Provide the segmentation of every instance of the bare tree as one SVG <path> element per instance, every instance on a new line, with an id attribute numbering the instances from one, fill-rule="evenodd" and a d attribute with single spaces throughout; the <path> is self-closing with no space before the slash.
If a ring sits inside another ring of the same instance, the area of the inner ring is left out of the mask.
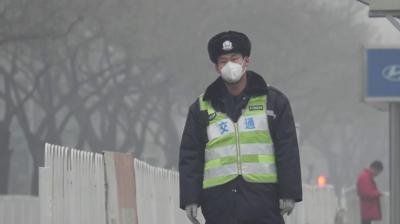
<path id="1" fill-rule="evenodd" d="M 87 4 L 77 4 L 77 1 L 63 1 L 35 0 L 5 0 L 0 3 L 0 46 L 3 45 L 14 42 L 22 42 L 32 40 L 39 40 L 45 38 L 50 38 L 55 39 L 67 35 L 79 22 L 83 20 L 83 15 L 88 9 L 89 4 L 88 0 L 84 1 Z"/>
<path id="2" fill-rule="evenodd" d="M 0 194 L 6 194 L 7 192 L 9 172 L 10 160 L 12 154 L 12 150 L 10 144 L 10 127 L 13 115 L 12 111 L 15 109 L 15 106 L 11 100 L 11 93 L 10 88 L 11 87 L 7 86 L 8 80 L 8 75 L 4 67 L 0 67 L 0 73 L 2 80 L 2 85 L 4 86 L 4 90 L 0 93 L 0 97 L 2 104 L 3 112 L 4 114 L 0 122 L 0 146 L 1 144 L 0 151 L 0 176 L 2 177 L 0 180 Z"/>
<path id="3" fill-rule="evenodd" d="M 67 36 L 54 40 L 47 38 L 26 42 L 14 43 L 4 50 L 6 56 L 2 59 L 9 69 L 3 69 L 4 84 L 8 91 L 3 94 L 7 103 L 11 103 L 12 111 L 6 113 L 15 117 L 26 139 L 34 165 L 34 171 L 32 181 L 32 193 L 37 194 L 38 166 L 43 165 L 43 149 L 45 141 L 60 144 L 65 143 L 65 139 L 76 138 L 68 143 L 74 142 L 74 146 L 98 152 L 104 150 L 132 151 L 140 158 L 145 149 L 146 142 L 152 142 L 162 148 L 168 145 L 172 150 L 177 148 L 170 145 L 177 141 L 177 135 L 170 115 L 173 104 L 169 99 L 168 77 L 161 73 L 155 73 L 156 60 L 144 60 L 141 66 L 135 64 L 124 50 L 106 39 L 101 31 L 93 32 L 83 24 Z M 170 166 L 177 166 L 172 160 L 166 162 Z M 70 133 L 79 133 L 72 137 Z M 6 121 L 12 121 L 7 116 Z M 169 123 L 162 120 L 168 119 Z"/>

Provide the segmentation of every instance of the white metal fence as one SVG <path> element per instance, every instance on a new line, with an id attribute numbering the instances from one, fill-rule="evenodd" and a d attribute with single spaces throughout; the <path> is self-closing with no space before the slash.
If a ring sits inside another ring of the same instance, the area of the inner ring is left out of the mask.
<path id="1" fill-rule="evenodd" d="M 285 218 L 287 224 L 334 224 L 335 217 L 338 206 L 338 201 L 332 186 L 319 187 L 315 186 L 305 185 L 303 183 L 303 201 L 296 204 L 294 212 L 289 216 Z"/>
<path id="2" fill-rule="evenodd" d="M 361 223 L 360 218 L 360 212 L 359 199 L 355 188 L 354 186 L 347 189 L 343 189 L 342 191 L 342 195 L 343 205 L 345 217 L 345 222 L 349 224 L 356 224 Z M 384 193 L 384 194 L 381 198 L 382 221 L 375 221 L 375 223 L 384 224 L 390 224 L 389 215 L 390 210 L 389 207 L 390 206 L 389 195 L 388 193 Z"/>
<path id="3" fill-rule="evenodd" d="M 179 207 L 179 174 L 174 171 L 154 167 L 135 159 L 135 166 L 137 190 L 137 195 L 138 213 L 139 223 L 161 223 L 170 224 L 189 223 L 184 212 Z M 204 224 L 204 219 L 199 211 L 199 221 Z"/>
<path id="4" fill-rule="evenodd" d="M 46 144 L 45 149 L 45 167 L 40 169 L 39 192 L 41 213 L 41 224 L 105 224 L 105 190 L 104 167 L 103 155 L 99 154 L 71 149 L 64 147 Z"/>
<path id="5" fill-rule="evenodd" d="M 47 144 L 45 152 L 45 168 L 40 168 L 40 195 L 42 224 L 156 224 L 180 224 L 189 223 L 184 213 L 179 207 L 179 172 L 154 167 L 136 159 L 130 154 L 126 154 L 107 152 L 100 154 L 85 152 Z M 332 186 L 322 187 L 303 185 L 303 202 L 297 203 L 293 214 L 285 218 L 287 224 L 335 224 L 335 216 L 340 206 Z M 354 191 L 344 191 L 342 203 L 345 210 L 345 224 L 359 224 L 358 199 Z M 383 210 L 388 211 L 387 196 L 383 203 Z M 199 211 L 199 220 L 204 224 L 204 220 Z M 387 217 L 386 211 L 383 216 Z"/>
<path id="6" fill-rule="evenodd" d="M 179 209 L 179 174 L 174 171 L 153 167 L 145 163 L 135 159 L 135 168 L 136 176 L 138 209 L 139 223 L 164 223 L 168 224 L 185 223 L 189 223 L 183 211 Z M 335 217 L 338 206 L 338 201 L 332 186 L 322 187 L 303 185 L 304 201 L 297 204 L 293 214 L 285 218 L 287 224 L 334 224 Z M 199 221 L 204 224 L 204 219 L 199 211 Z"/>
<path id="7" fill-rule="evenodd" d="M 34 196 L 12 195 L 0 195 L 0 224 L 39 224 L 39 198 Z"/>

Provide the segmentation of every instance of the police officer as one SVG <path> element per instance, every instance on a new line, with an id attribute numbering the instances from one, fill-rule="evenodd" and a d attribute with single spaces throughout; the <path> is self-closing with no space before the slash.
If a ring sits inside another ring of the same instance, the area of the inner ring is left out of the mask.
<path id="1" fill-rule="evenodd" d="M 299 152 L 294 121 L 290 105 L 286 96 L 275 88 L 267 85 L 261 75 L 247 69 L 250 62 L 251 42 L 245 34 L 233 31 L 228 31 L 217 34 L 209 40 L 208 49 L 210 59 L 215 65 L 215 69 L 219 76 L 194 103 L 190 106 L 181 142 L 179 163 L 180 181 L 180 207 L 186 211 L 186 215 L 193 223 L 197 223 L 197 210 L 200 205 L 207 224 L 277 224 L 284 223 L 282 215 L 292 213 L 295 203 L 302 200 L 302 194 Z"/>

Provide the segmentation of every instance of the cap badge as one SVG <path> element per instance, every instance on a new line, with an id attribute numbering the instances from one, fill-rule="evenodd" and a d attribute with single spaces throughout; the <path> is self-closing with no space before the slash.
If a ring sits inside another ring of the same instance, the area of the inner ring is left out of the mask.
<path id="1" fill-rule="evenodd" d="M 222 49 L 225 51 L 228 51 L 233 49 L 232 42 L 228 40 L 227 40 L 225 41 L 224 41 L 222 45 Z"/>

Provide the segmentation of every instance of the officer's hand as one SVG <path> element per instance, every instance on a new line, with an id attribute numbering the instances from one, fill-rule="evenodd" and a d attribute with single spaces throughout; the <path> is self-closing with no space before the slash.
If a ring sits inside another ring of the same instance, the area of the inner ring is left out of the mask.
<path id="1" fill-rule="evenodd" d="M 293 210 L 295 205 L 295 201 L 292 199 L 280 199 L 279 203 L 280 205 L 281 214 L 283 215 L 285 214 L 290 215 Z"/>
<path id="2" fill-rule="evenodd" d="M 197 215 L 197 211 L 198 205 L 196 204 L 190 204 L 185 207 L 186 214 L 188 218 L 192 223 L 193 224 L 200 224 L 200 222 L 196 219 Z"/>

